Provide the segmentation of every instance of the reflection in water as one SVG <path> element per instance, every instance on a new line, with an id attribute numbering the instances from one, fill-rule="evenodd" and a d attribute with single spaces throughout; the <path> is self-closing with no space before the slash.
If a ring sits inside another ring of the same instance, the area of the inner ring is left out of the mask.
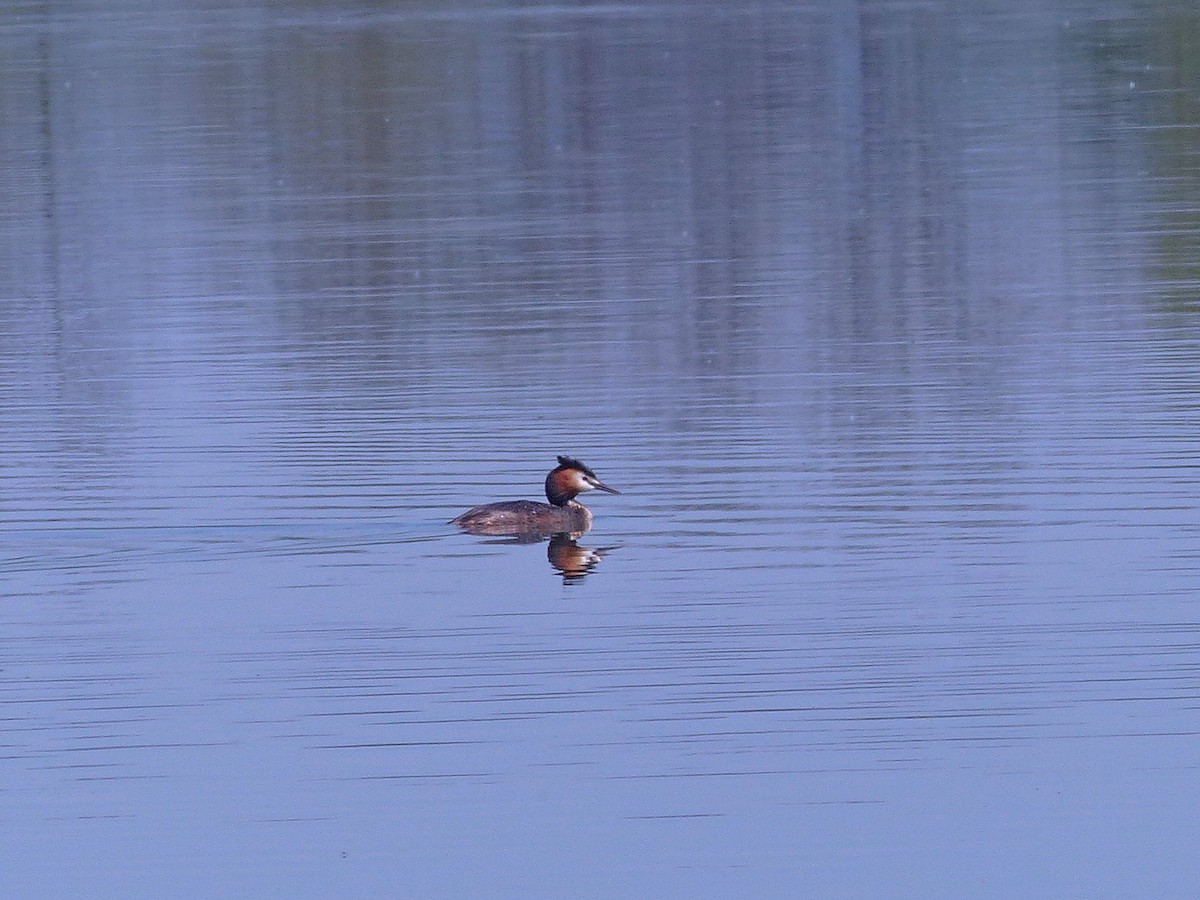
<path id="1" fill-rule="evenodd" d="M 577 541 L 582 532 L 549 535 L 531 532 L 528 532 L 481 542 L 490 546 L 531 545 L 543 543 L 549 538 L 547 549 L 547 558 L 550 564 L 563 578 L 564 584 L 572 584 L 580 581 L 590 573 L 608 553 L 620 547 L 614 546 L 596 548 L 578 545 Z"/>
<path id="2" fill-rule="evenodd" d="M 572 535 L 559 534 L 551 538 L 547 550 L 547 556 L 551 565 L 562 574 L 564 583 L 571 584 L 580 581 L 590 573 L 605 555 L 618 547 L 609 547 L 595 548 L 580 546 Z"/>

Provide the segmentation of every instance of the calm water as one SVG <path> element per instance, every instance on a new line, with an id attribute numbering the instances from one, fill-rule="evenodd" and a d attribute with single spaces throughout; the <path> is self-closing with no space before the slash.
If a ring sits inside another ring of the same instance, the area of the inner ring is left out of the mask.
<path id="1" fill-rule="evenodd" d="M 1200 886 L 1200 149 L 1200 16 L 1191 2 L 692 4 L 204 3 L 86 0 L 9 3 L 0 15 L 0 881 L 4 896 L 1185 897 Z M 592 496 L 596 525 L 577 549 L 456 535 L 444 522 L 478 501 L 536 496 L 557 452 L 579 455 L 623 496 Z"/>

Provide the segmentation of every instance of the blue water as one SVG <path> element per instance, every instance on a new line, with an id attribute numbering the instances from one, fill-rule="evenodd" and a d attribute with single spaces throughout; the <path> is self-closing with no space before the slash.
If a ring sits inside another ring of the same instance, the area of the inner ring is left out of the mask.
<path id="1" fill-rule="evenodd" d="M 944 4 L 554 5 L 122 3 L 20 4 L 0 12 L 0 885 L 4 896 L 1194 897 L 1200 679 L 1197 375 L 1200 370 L 1200 18 L 1187 3 L 1036 4 L 990 9 Z M 444 523 L 489 499 L 536 498 L 557 453 L 578 455 L 622 495 L 587 495 L 596 523 L 573 547 L 470 537 Z"/>

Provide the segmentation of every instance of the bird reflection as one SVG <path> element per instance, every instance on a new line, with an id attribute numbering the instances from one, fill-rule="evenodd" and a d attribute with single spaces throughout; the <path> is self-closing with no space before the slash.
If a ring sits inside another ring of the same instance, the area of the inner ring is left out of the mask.
<path id="1" fill-rule="evenodd" d="M 614 547 L 596 548 L 581 546 L 571 534 L 560 533 L 551 538 L 547 550 L 548 561 L 562 576 L 564 584 L 571 584 L 582 580 L 597 566 L 607 553 L 618 548 Z"/>
<path id="2" fill-rule="evenodd" d="M 600 547 L 581 546 L 577 541 L 585 532 L 578 531 L 569 533 L 564 532 L 551 535 L 541 532 L 528 532 L 510 535 L 501 539 L 484 542 L 491 544 L 530 544 L 539 543 L 549 538 L 547 549 L 547 558 L 551 566 L 562 576 L 564 584 L 573 584 L 579 582 L 589 574 L 609 552 L 618 549 L 618 546 Z"/>

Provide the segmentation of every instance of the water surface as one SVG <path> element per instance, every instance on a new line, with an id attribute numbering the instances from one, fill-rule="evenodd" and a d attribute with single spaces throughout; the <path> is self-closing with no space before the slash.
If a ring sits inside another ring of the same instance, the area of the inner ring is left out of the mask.
<path id="1" fill-rule="evenodd" d="M 1200 645 L 1197 473 L 1200 352 L 1200 17 L 1185 3 L 697 5 L 181 4 L 128 0 L 60 9 L 21 3 L 0 14 L 0 423 L 0 775 L 3 893 L 147 896 L 787 896 L 1192 896 L 1196 886 Z M 557 453 L 577 454 L 623 494 L 589 500 L 597 521 L 565 568 L 553 548 L 459 535 L 444 522 L 479 501 L 537 496 Z"/>

